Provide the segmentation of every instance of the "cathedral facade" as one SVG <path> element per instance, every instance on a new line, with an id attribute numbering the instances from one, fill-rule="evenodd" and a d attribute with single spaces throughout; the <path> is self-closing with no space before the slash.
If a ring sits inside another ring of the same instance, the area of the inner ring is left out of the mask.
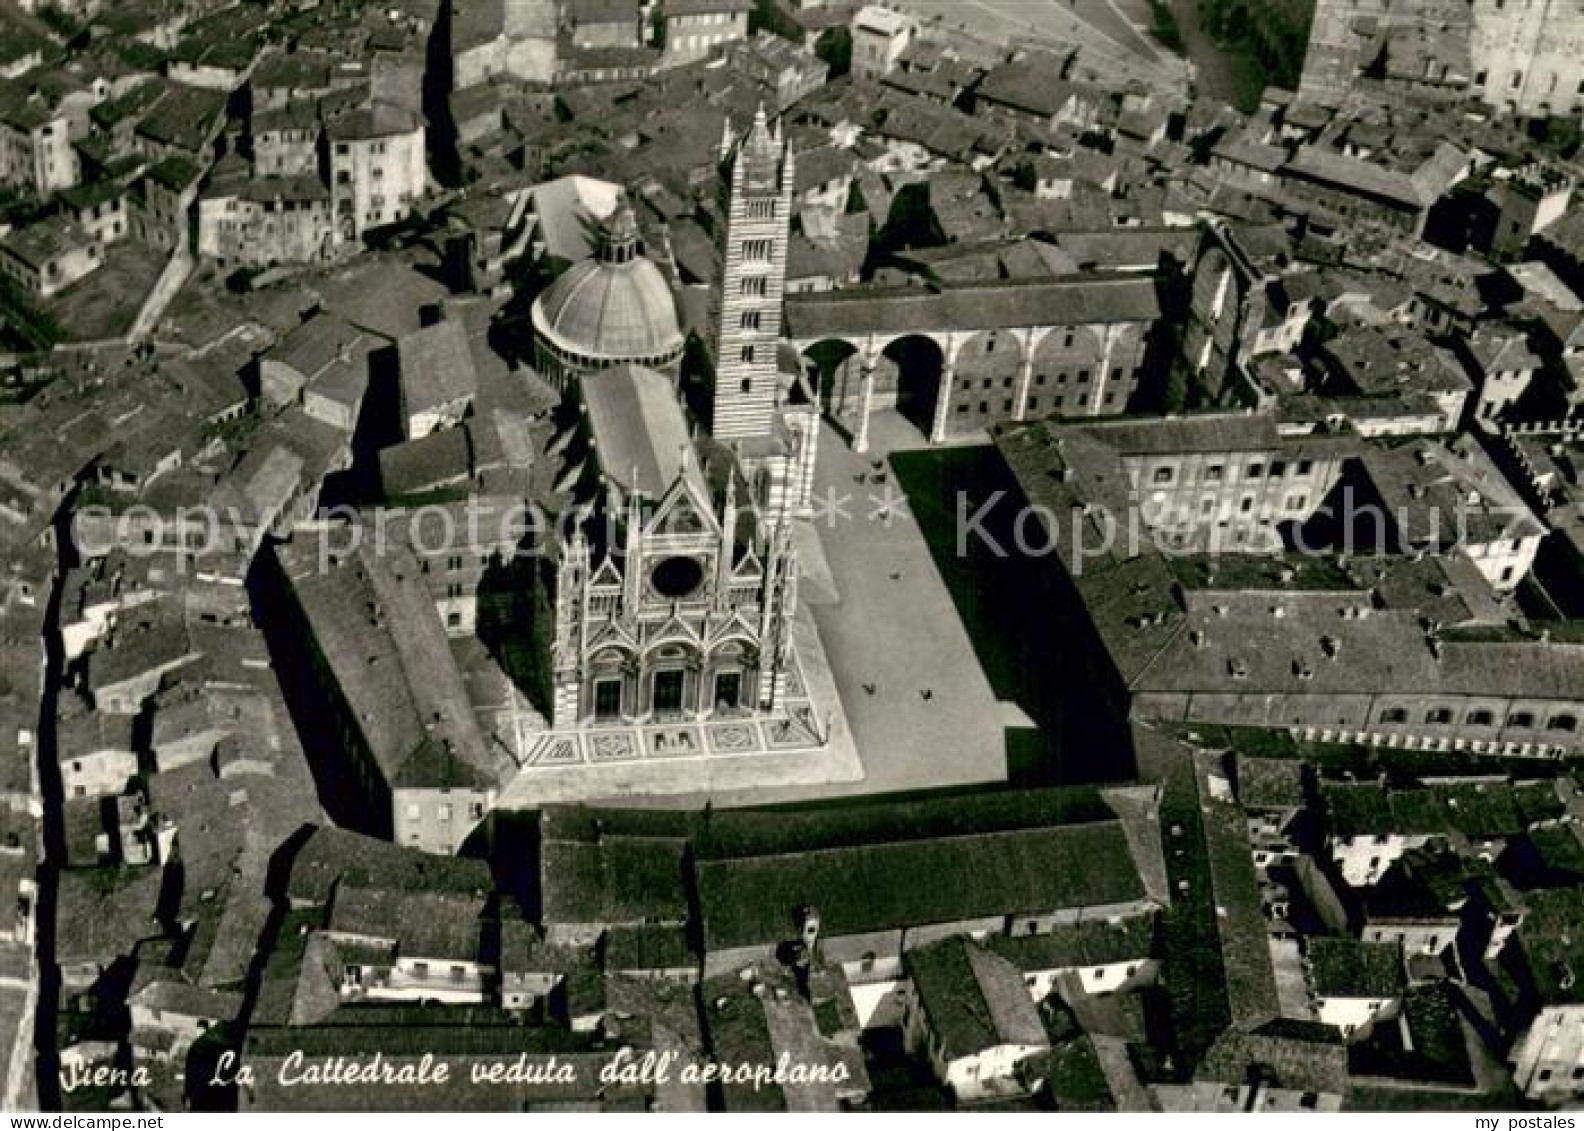
<path id="1" fill-rule="evenodd" d="M 784 692 L 797 596 L 796 568 L 789 519 L 748 506 L 747 487 L 730 449 L 706 441 L 694 443 L 668 377 L 650 369 L 626 366 L 582 376 L 577 382 L 580 417 L 574 458 L 581 461 L 582 494 L 589 500 L 560 545 L 537 616 L 553 627 L 548 644 L 552 725 L 559 728 L 598 723 L 656 723 L 774 713 Z"/>

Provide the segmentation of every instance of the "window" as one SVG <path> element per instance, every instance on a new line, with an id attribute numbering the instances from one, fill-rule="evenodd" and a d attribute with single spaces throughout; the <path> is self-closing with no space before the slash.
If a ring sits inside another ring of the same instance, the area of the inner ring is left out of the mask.
<path id="1" fill-rule="evenodd" d="M 1426 713 L 1425 720 L 1427 724 L 1438 725 L 1443 725 L 1451 723 L 1453 719 L 1453 713 L 1450 708 L 1442 707 L 1433 708 Z"/>
<path id="2" fill-rule="evenodd" d="M 757 311 L 745 311 L 741 313 L 739 324 L 741 329 L 750 330 L 758 330 L 760 326 L 761 312 Z"/>
<path id="3" fill-rule="evenodd" d="M 1156 484 L 1168 484 L 1172 482 L 1174 478 L 1174 469 L 1170 467 L 1158 467 L 1153 474 L 1153 482 Z"/>
<path id="4" fill-rule="evenodd" d="M 741 255 L 744 260 L 750 262 L 766 262 L 771 258 L 772 248 L 772 241 L 768 239 L 752 239 L 743 241 L 741 248 Z"/>
<path id="5" fill-rule="evenodd" d="M 750 394 L 752 390 L 752 382 L 751 378 L 744 378 L 740 383 L 740 393 L 745 394 Z"/>
<path id="6" fill-rule="evenodd" d="M 762 276 L 750 276 L 742 279 L 740 283 L 740 293 L 746 296 L 761 297 L 766 294 L 766 278 Z"/>
<path id="7" fill-rule="evenodd" d="M 1551 718 L 1547 725 L 1547 730 L 1569 733 L 1577 731 L 1577 717 L 1570 714 L 1561 714 Z"/>
<path id="8" fill-rule="evenodd" d="M 1467 717 L 1467 724 L 1474 726 L 1491 726 L 1494 722 L 1494 715 L 1492 711 L 1485 709 L 1479 709 L 1469 713 Z"/>
<path id="9" fill-rule="evenodd" d="M 1284 475 L 1286 470 L 1286 465 L 1284 461 L 1276 460 L 1271 463 L 1269 471 L 1270 476 L 1275 477 L 1280 477 Z"/>
<path id="10" fill-rule="evenodd" d="M 755 346 L 751 344 L 741 346 L 740 355 L 740 360 L 744 363 L 753 363 L 755 359 Z"/>
<path id="11" fill-rule="evenodd" d="M 1298 464 L 1297 471 L 1299 475 L 1307 475 L 1311 473 L 1313 469 L 1313 460 L 1301 460 Z"/>
<path id="12" fill-rule="evenodd" d="M 1208 465 L 1204 470 L 1204 478 L 1205 482 L 1210 483 L 1220 482 L 1223 477 L 1223 470 L 1222 465 Z"/>
<path id="13" fill-rule="evenodd" d="M 1251 479 L 1258 479 L 1262 477 L 1264 469 L 1262 463 L 1258 462 L 1254 462 L 1249 465 L 1246 472 L 1247 477 Z"/>
<path id="14" fill-rule="evenodd" d="M 1532 728 L 1535 723 L 1535 717 L 1533 713 L 1528 711 L 1517 711 L 1509 715 L 1506 726 L 1514 728 Z"/>
<path id="15" fill-rule="evenodd" d="M 1383 710 L 1380 716 L 1380 722 L 1384 724 L 1402 724 L 1408 722 L 1408 713 L 1405 708 L 1395 707 Z"/>

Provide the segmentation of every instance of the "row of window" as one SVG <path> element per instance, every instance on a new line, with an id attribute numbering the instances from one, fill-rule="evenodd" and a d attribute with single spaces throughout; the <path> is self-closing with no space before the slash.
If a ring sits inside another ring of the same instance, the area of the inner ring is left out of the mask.
<path id="1" fill-rule="evenodd" d="M 1091 377 L 1091 370 L 1086 368 L 1078 370 L 1073 379 L 1075 384 L 1087 384 Z M 1127 373 L 1122 366 L 1112 367 L 1109 378 L 1113 382 L 1121 382 Z M 1036 386 L 1044 386 L 1048 383 L 1049 375 L 1044 373 L 1033 374 L 1032 383 Z M 1055 375 L 1055 385 L 1064 385 L 1068 383 L 1069 374 L 1063 370 Z M 997 378 L 984 378 L 981 383 L 982 388 L 987 390 L 994 387 Z M 1016 378 L 1009 376 L 1001 379 L 1002 387 L 1013 388 Z M 1140 373 L 1140 369 L 1134 369 L 1134 377 Z"/>
<path id="2" fill-rule="evenodd" d="M 1169 465 L 1156 468 L 1153 474 L 1153 482 L 1158 485 L 1170 484 L 1177 479 L 1177 468 Z M 1226 469 L 1222 465 L 1212 464 L 1204 467 L 1201 474 L 1203 481 L 1212 483 L 1222 481 Z M 1244 477 L 1248 479 L 1258 479 L 1267 477 L 1267 470 L 1261 462 L 1250 463 L 1245 470 Z M 1268 478 L 1279 478 L 1286 475 L 1289 465 L 1285 460 L 1273 460 L 1269 466 Z M 1296 462 L 1296 475 L 1303 476 L 1311 474 L 1314 466 L 1312 460 L 1306 459 Z"/>
<path id="3" fill-rule="evenodd" d="M 1578 728 L 1578 717 L 1564 712 L 1548 718 L 1545 729 L 1561 733 L 1575 733 Z M 1520 710 L 1508 715 L 1503 725 L 1511 729 L 1533 729 L 1537 723 L 1537 716 L 1532 711 Z M 1480 708 L 1469 711 L 1463 718 L 1464 725 L 1484 727 L 1497 725 L 1494 710 Z M 1455 720 L 1455 710 L 1449 707 L 1434 707 L 1425 712 L 1423 723 L 1430 725 L 1451 725 Z M 1409 712 L 1407 708 L 1396 707 L 1383 710 L 1379 721 L 1384 724 L 1405 724 L 1409 722 Z"/>
<path id="4" fill-rule="evenodd" d="M 1051 411 L 1058 411 L 1067 406 L 1068 400 L 1064 394 L 1059 394 L 1051 399 L 1050 406 Z M 1041 398 L 1037 396 L 1029 396 L 1025 411 L 1031 415 L 1041 409 Z M 1089 393 L 1079 393 L 1072 402 L 1077 407 L 1087 407 L 1090 403 Z M 982 400 L 977 403 L 977 412 L 983 416 L 991 412 L 990 401 Z M 1102 404 L 1113 406 L 1117 403 L 1117 393 L 1113 391 L 1105 394 Z M 1003 402 L 1002 412 L 1010 414 L 1014 411 L 1014 398 L 1006 398 Z M 956 412 L 963 415 L 970 411 L 970 402 L 962 401 L 957 403 Z"/>
<path id="5" fill-rule="evenodd" d="M 485 805 L 480 802 L 473 802 L 468 805 L 468 817 L 473 820 L 481 820 L 485 814 Z M 443 822 L 447 822 L 453 819 L 453 806 L 449 803 L 441 803 L 437 810 L 437 819 Z M 408 820 L 420 820 L 422 815 L 422 806 L 418 803 L 409 803 L 406 808 L 406 816 Z"/>

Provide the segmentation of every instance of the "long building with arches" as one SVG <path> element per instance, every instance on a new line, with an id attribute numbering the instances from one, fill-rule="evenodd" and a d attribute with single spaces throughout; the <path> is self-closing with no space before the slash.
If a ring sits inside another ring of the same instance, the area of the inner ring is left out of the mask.
<path id="1" fill-rule="evenodd" d="M 1162 309 L 1156 279 L 1137 276 L 1074 276 L 1045 280 L 941 287 L 870 288 L 786 296 L 784 332 L 818 386 L 823 411 L 851 435 L 855 449 L 866 450 L 873 413 L 895 408 L 933 443 L 981 434 L 994 425 L 1051 415 L 1089 417 L 1122 414 L 1134 400 L 1154 360 L 1153 349 Z"/>

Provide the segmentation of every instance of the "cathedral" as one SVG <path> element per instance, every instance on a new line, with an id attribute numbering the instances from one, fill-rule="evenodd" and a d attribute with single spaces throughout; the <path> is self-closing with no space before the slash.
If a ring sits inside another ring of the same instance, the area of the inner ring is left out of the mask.
<path id="1" fill-rule="evenodd" d="M 601 227 L 597 257 L 572 265 L 532 306 L 536 358 L 564 395 L 567 424 L 555 445 L 569 467 L 562 480 L 576 501 L 537 577 L 534 619 L 553 729 L 595 724 L 660 724 L 712 719 L 767 717 L 784 710 L 797 602 L 797 567 L 791 524 L 808 506 L 819 415 L 795 364 L 786 364 L 779 338 L 794 166 L 786 142 L 761 111 L 740 142 L 727 132 L 722 144 L 721 273 L 711 307 L 713 335 L 708 433 L 695 428 L 684 409 L 676 380 L 683 348 L 673 296 L 661 270 L 643 255 L 631 209 L 622 203 Z"/>

